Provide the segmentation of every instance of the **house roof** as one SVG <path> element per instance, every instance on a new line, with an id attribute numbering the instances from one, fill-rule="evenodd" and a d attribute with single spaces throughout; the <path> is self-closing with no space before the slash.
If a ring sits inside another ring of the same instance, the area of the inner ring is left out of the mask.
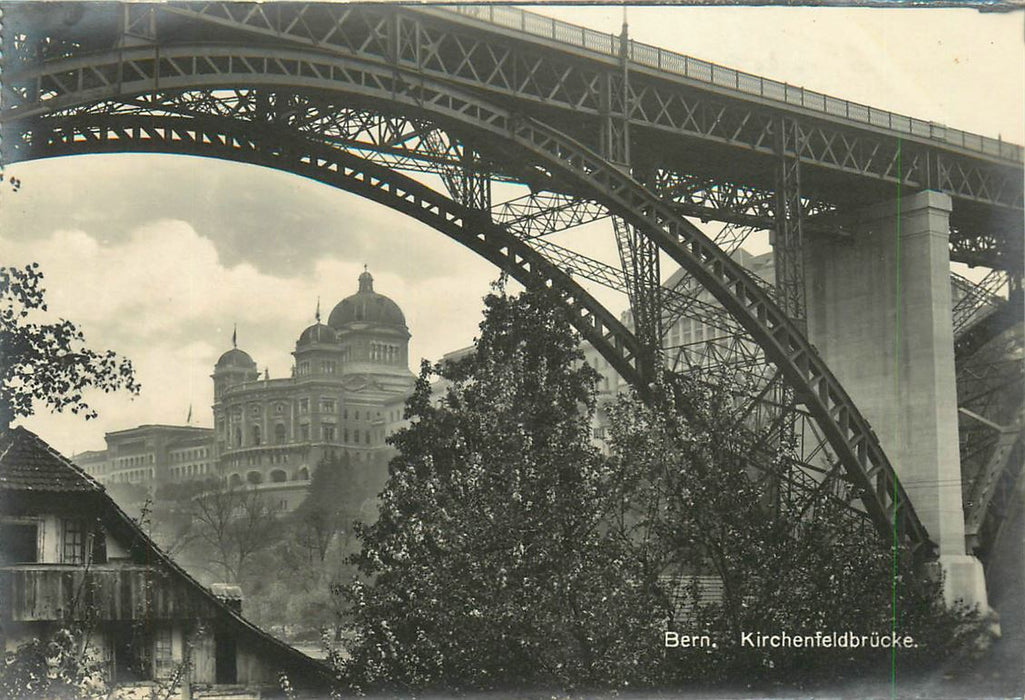
<path id="1" fill-rule="evenodd" d="M 33 433 L 21 427 L 0 431 L 0 489 L 32 491 L 63 492 L 99 492 L 103 490 L 101 485 Z"/>

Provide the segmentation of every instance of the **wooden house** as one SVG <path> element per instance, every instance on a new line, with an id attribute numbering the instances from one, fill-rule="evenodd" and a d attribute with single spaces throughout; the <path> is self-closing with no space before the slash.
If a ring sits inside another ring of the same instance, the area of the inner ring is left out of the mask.
<path id="1" fill-rule="evenodd" d="M 156 547 L 142 529 L 115 504 L 101 485 L 27 429 L 15 428 L 0 432 L 0 643 L 9 652 L 34 638 L 44 638 L 62 627 L 74 627 L 89 645 L 109 687 L 171 685 L 175 697 L 253 697 L 281 693 L 279 678 L 284 673 L 297 694 L 324 697 L 330 692 L 331 670 L 257 627 L 243 618 L 229 589 L 219 595 L 200 584 Z"/>

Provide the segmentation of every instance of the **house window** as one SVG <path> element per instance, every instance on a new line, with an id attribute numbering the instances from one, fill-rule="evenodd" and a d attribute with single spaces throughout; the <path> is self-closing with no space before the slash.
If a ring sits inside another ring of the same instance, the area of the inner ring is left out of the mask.
<path id="1" fill-rule="evenodd" d="M 286 443 L 286 430 L 285 425 L 281 424 L 277 424 L 275 427 L 275 443 L 279 445 Z"/>
<path id="2" fill-rule="evenodd" d="M 301 440 L 305 442 L 310 440 L 310 428 L 308 424 L 300 424 L 300 430 Z"/>
<path id="3" fill-rule="evenodd" d="M 128 683 L 152 679 L 152 668 L 150 655 L 153 649 L 153 640 L 144 629 L 126 624 L 121 624 L 111 630 L 111 645 L 113 654 L 114 670 L 112 681 L 116 683 Z"/>
<path id="4" fill-rule="evenodd" d="M 321 411 L 329 413 L 334 413 L 336 410 L 336 401 L 329 399 L 321 399 Z"/>
<path id="5" fill-rule="evenodd" d="M 254 425 L 252 429 L 253 439 L 253 444 L 259 446 L 261 443 L 261 431 L 260 426 Z"/>
<path id="6" fill-rule="evenodd" d="M 63 536 L 62 563 L 73 564 L 80 564 L 84 563 L 85 548 L 85 535 L 83 521 L 75 519 L 65 519 L 63 522 Z"/>
<path id="7" fill-rule="evenodd" d="M 172 629 L 168 626 L 157 628 L 154 643 L 154 674 L 156 678 L 162 679 L 171 677 L 174 671 L 174 662 L 172 648 Z"/>
<path id="8" fill-rule="evenodd" d="M 334 442 L 336 438 L 336 429 L 334 425 L 330 424 L 322 424 L 323 440 L 326 442 Z"/>
<path id="9" fill-rule="evenodd" d="M 38 522 L 0 522 L 0 565 L 9 565 L 23 563 L 35 563 L 39 561 L 38 554 Z"/>

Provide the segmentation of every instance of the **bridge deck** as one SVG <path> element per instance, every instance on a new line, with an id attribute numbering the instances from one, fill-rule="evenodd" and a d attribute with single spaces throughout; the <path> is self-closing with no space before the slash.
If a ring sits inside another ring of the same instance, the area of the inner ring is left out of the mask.
<path id="1" fill-rule="evenodd" d="M 1025 162 L 1025 149 L 1020 145 L 887 111 L 730 68 L 633 40 L 628 40 L 626 50 L 630 65 L 656 70 L 668 77 L 678 77 L 734 92 L 747 97 L 755 97 L 809 110 L 831 117 L 891 131 L 895 136 L 904 135 L 929 139 L 977 154 L 981 154 L 1016 163 Z M 623 48 L 620 37 L 513 7 L 491 4 L 487 5 L 455 5 L 436 9 L 448 15 L 456 14 L 522 34 L 549 40 L 593 54 L 620 59 Z"/>

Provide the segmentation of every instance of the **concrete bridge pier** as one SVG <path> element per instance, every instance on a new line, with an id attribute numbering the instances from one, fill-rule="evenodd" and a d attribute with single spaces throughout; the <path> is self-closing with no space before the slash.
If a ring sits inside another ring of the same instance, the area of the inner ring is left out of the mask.
<path id="1" fill-rule="evenodd" d="M 850 240 L 815 235 L 805 240 L 805 273 L 809 337 L 871 424 L 929 534 L 938 545 L 947 604 L 959 599 L 988 611 L 984 574 L 980 561 L 966 553 L 959 450 L 948 239 L 951 198 L 945 194 L 927 191 L 862 208 L 856 215 Z"/>

